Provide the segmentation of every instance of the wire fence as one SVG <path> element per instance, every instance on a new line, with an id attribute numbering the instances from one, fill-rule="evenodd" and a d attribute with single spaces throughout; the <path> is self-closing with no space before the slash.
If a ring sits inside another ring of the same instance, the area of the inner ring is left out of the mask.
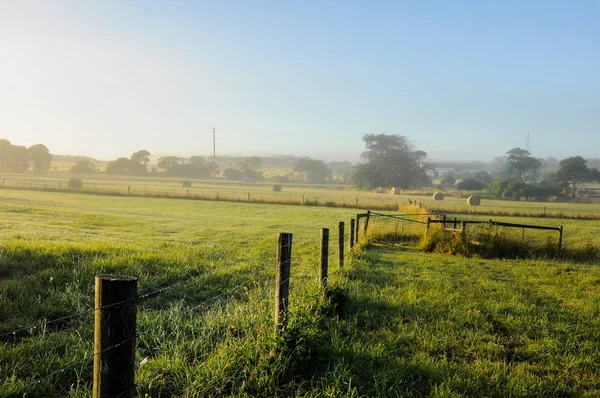
<path id="1" fill-rule="evenodd" d="M 510 255 L 511 250 L 515 256 L 544 253 L 553 254 L 560 252 L 563 248 L 563 227 L 511 223 L 499 221 L 472 218 L 466 219 L 461 219 L 444 214 L 428 212 L 424 214 L 384 214 L 368 211 L 366 236 L 369 241 L 387 244 L 401 244 L 414 243 L 420 241 L 427 236 L 441 232 L 451 239 L 460 240 L 468 240 L 468 245 L 492 248 L 503 255 Z"/>
<path id="2" fill-rule="evenodd" d="M 298 188 L 291 192 L 279 192 L 269 191 L 270 187 L 266 186 L 256 187 L 249 185 L 235 188 L 225 187 L 219 188 L 206 186 L 190 187 L 183 187 L 182 181 L 170 183 L 152 183 L 148 184 L 130 183 L 126 181 L 96 181 L 84 183 L 82 187 L 69 187 L 69 180 L 48 179 L 17 179 L 5 178 L 0 181 L 0 188 L 39 191 L 80 193 L 98 195 L 168 198 L 200 200 L 209 200 L 260 203 L 270 203 L 315 206 L 349 207 L 366 209 L 370 208 L 396 210 L 400 204 L 397 195 L 365 194 L 357 196 L 349 192 L 336 195 L 324 195 L 298 192 Z"/>
<path id="3" fill-rule="evenodd" d="M 153 345 L 165 343 L 150 336 L 164 330 L 166 325 L 184 317 L 204 319 L 206 313 L 239 300 L 243 291 L 246 295 L 251 290 L 268 292 L 273 282 L 268 280 L 260 280 L 259 274 L 253 274 L 202 300 L 195 300 L 183 295 L 180 300 L 170 303 L 167 308 L 158 308 L 148 304 L 154 299 L 160 297 L 169 291 L 177 291 L 195 288 L 198 282 L 206 282 L 209 277 L 220 270 L 209 272 L 185 278 L 176 282 L 121 300 L 50 320 L 44 320 L 3 332 L 0 336 L 0 342 L 10 336 L 13 340 L 10 345 L 5 345 L 4 349 L 18 349 L 21 338 L 37 337 L 45 339 L 59 332 L 59 328 L 37 336 L 36 331 L 46 330 L 49 325 L 59 323 L 66 326 L 69 320 L 80 318 L 94 314 L 97 322 L 100 312 L 116 310 L 122 311 L 125 306 L 134 305 L 137 309 L 136 316 L 141 322 L 132 334 L 111 345 L 98 349 L 95 342 L 93 352 L 89 351 L 82 358 L 66 364 L 43 375 L 37 374 L 24 378 L 22 385 L 7 392 L 0 390 L 0 398 L 42 393 L 50 395 L 53 388 L 61 388 L 60 385 L 51 385 L 47 382 L 58 375 L 68 373 L 68 385 L 73 386 L 75 377 L 78 388 L 89 388 L 89 381 L 80 386 L 79 374 L 88 372 L 92 361 L 96 362 L 106 354 L 124 347 L 133 342 L 133 348 L 143 346 L 145 350 L 152 350 Z M 290 253 L 290 257 L 280 259 L 279 267 L 288 267 L 288 277 L 277 279 L 276 287 L 291 284 L 292 279 L 304 279 L 299 276 L 289 277 L 289 270 L 292 263 L 291 252 L 292 247 L 306 253 L 312 251 L 314 260 L 318 259 L 322 250 L 316 251 L 314 241 L 291 242 L 286 245 L 280 245 L 278 251 Z M 350 232 L 346 230 L 340 237 L 334 232 L 326 243 L 327 259 L 332 269 L 345 253 L 350 253 L 350 247 L 354 245 L 354 240 L 350 241 Z M 219 326 L 210 324 L 207 320 L 207 326 L 193 328 L 195 333 L 218 332 Z M 111 396 L 132 396 L 129 391 L 122 390 Z M 254 307 L 248 303 L 242 310 L 247 312 Z M 314 275 L 308 275 L 311 281 L 318 282 Z M 238 311 L 235 316 L 240 316 L 242 312 Z M 287 304 L 283 311 L 287 312 Z"/>

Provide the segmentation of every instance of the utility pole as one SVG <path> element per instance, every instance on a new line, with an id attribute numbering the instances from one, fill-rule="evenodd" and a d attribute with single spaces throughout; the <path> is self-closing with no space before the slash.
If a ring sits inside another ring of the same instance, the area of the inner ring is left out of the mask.
<path id="1" fill-rule="evenodd" d="M 527 137 L 527 141 L 526 150 L 529 151 L 530 134 L 530 133 L 528 130 Z"/>
<path id="2" fill-rule="evenodd" d="M 213 132 L 213 179 L 216 179 L 216 136 L 215 132 L 216 128 L 214 127 L 212 128 Z"/>

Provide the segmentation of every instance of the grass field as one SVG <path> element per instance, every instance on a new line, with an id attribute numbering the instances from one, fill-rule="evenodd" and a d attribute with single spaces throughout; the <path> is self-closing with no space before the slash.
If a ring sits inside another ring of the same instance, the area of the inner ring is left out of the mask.
<path id="1" fill-rule="evenodd" d="M 192 180 L 192 189 L 182 188 L 182 178 L 153 177 L 112 176 L 101 174 L 79 176 L 84 182 L 83 192 L 98 194 L 171 197 L 234 201 L 321 205 L 353 207 L 367 209 L 396 209 L 409 201 L 420 203 L 430 209 L 446 212 L 476 212 L 493 215 L 535 216 L 546 215 L 547 217 L 600 219 L 600 203 L 537 202 L 483 199 L 482 204 L 475 209 L 468 205 L 465 198 L 455 198 L 447 195 L 443 201 L 436 201 L 429 195 L 424 196 L 423 192 L 410 192 L 404 195 L 378 194 L 374 192 L 356 190 L 353 186 L 329 184 L 282 184 L 282 192 L 273 192 L 271 183 L 255 183 L 251 184 L 224 180 Z M 65 190 L 72 175 L 61 173 L 52 173 L 44 177 L 32 175 L 5 174 L 0 182 L 0 187 L 39 190 Z"/>
<path id="2" fill-rule="evenodd" d="M 334 267 L 335 249 L 331 253 L 330 300 L 323 300 L 317 288 L 319 227 L 332 227 L 356 214 L 353 209 L 103 196 L 1 189 L 0 210 L 3 222 L 0 231 L 0 335 L 28 325 L 82 312 L 77 316 L 40 328 L 26 330 L 0 337 L 0 397 L 92 354 L 94 276 L 105 272 L 138 276 L 140 294 L 193 277 L 197 278 L 141 304 L 138 316 L 138 331 L 136 383 L 138 396 L 160 397 L 183 396 L 383 396 L 595 396 L 600 392 L 599 357 L 600 273 L 596 265 L 549 261 L 503 261 L 421 253 L 411 249 L 364 248 L 341 272 Z M 273 339 L 273 295 L 277 233 L 294 232 L 291 289 L 291 323 L 283 339 Z M 86 360 L 24 390 L 26 397 L 90 397 L 92 361 Z M 565 239 L 596 239 L 598 222 L 546 219 L 542 222 L 565 223 Z"/>

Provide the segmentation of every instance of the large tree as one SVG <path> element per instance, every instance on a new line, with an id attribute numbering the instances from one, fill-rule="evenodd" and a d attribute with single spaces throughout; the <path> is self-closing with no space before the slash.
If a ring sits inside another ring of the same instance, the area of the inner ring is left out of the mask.
<path id="1" fill-rule="evenodd" d="M 105 172 L 108 174 L 128 174 L 132 172 L 132 164 L 130 159 L 122 157 L 108 163 Z"/>
<path id="2" fill-rule="evenodd" d="M 312 159 L 308 157 L 306 157 L 298 160 L 294 168 L 294 171 L 304 174 L 308 182 L 315 183 L 322 183 L 328 175 L 328 170 L 326 165 L 324 161 Z"/>
<path id="3" fill-rule="evenodd" d="M 507 156 L 506 167 L 510 175 L 515 176 L 520 181 L 534 178 L 536 176 L 537 172 L 541 165 L 541 160 L 532 157 L 529 151 L 519 148 L 514 148 L 507 152 L 508 158 Z"/>
<path id="4" fill-rule="evenodd" d="M 405 136 L 382 134 L 365 134 L 362 139 L 365 144 L 366 150 L 361 157 L 365 159 L 366 163 L 360 164 L 357 168 L 353 178 L 356 185 L 362 188 L 385 187 L 399 187 L 405 189 L 426 185 L 429 180 L 426 174 L 426 168 L 423 162 L 426 157 L 426 152 L 415 150 L 412 143 Z"/>
<path id="5" fill-rule="evenodd" d="M 131 163 L 131 172 L 134 174 L 144 174 L 147 170 L 147 165 L 150 161 L 149 157 L 151 154 L 146 150 L 142 150 L 135 152 L 131 155 L 130 159 Z"/>
<path id="6" fill-rule="evenodd" d="M 32 146 L 28 148 L 30 159 L 33 164 L 33 170 L 36 172 L 43 172 L 47 171 L 50 167 L 52 160 L 52 156 L 46 146 L 42 144 L 37 144 Z"/>
<path id="7" fill-rule="evenodd" d="M 587 162 L 582 156 L 574 156 L 560 161 L 559 166 L 560 167 L 557 173 L 557 177 L 562 183 L 569 184 L 572 188 L 572 198 L 575 198 L 576 189 L 578 184 L 589 179 L 590 175 L 590 171 L 587 166 Z"/>

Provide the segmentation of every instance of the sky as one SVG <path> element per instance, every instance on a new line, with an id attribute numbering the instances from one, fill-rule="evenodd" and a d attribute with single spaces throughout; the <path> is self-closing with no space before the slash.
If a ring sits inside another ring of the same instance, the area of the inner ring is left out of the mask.
<path id="1" fill-rule="evenodd" d="M 563 158 L 576 155 L 600 158 L 600 0 L 566 1 L 224 1 L 59 1 L 0 0 L 0 137 L 22 146 L 43 143 L 55 154 L 86 155 L 109 160 L 145 148 L 154 155 L 212 155 L 212 127 L 216 127 L 216 155 L 254 155 L 289 154 L 329 160 L 357 160 L 364 147 L 361 137 L 368 132 L 405 135 L 431 159 L 460 160 L 489 160 L 515 147 L 528 148 L 534 156 Z"/>

